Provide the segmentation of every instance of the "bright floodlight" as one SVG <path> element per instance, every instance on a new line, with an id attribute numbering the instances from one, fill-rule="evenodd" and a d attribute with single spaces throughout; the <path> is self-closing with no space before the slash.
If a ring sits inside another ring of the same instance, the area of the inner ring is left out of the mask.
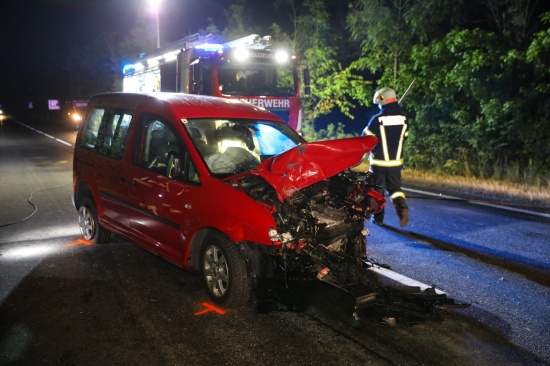
<path id="1" fill-rule="evenodd" d="M 286 62 L 289 60 L 289 56 L 288 52 L 282 50 L 278 50 L 277 52 L 276 50 L 275 58 L 277 62 L 282 63 Z"/>
<path id="2" fill-rule="evenodd" d="M 151 9 L 154 11 L 158 11 L 160 6 L 161 0 L 149 0 L 150 6 L 151 4 Z"/>
<path id="3" fill-rule="evenodd" d="M 234 50 L 234 56 L 237 61 L 243 61 L 249 58 L 249 50 L 244 48 L 238 48 Z"/>
<path id="4" fill-rule="evenodd" d="M 159 12 L 161 0 L 149 0 L 149 2 L 155 14 L 156 20 L 156 44 L 157 48 L 160 48 L 160 35 L 159 16 Z"/>

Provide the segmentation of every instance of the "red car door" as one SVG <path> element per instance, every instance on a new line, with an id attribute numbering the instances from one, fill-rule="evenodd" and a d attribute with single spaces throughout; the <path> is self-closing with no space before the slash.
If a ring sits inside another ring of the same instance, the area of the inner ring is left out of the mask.
<path id="1" fill-rule="evenodd" d="M 137 236 L 136 240 L 173 262 L 182 263 L 184 251 L 183 247 L 186 237 L 191 201 L 199 195 L 200 186 L 198 182 L 198 176 L 192 171 L 193 167 L 192 163 L 186 160 L 187 152 L 184 144 L 175 131 L 167 121 L 151 116 L 146 116 L 140 121 L 136 143 L 135 162 L 125 170 L 125 178 L 128 182 L 128 201 L 131 207 L 129 218 L 131 230 Z M 168 169 L 170 162 L 176 156 L 187 164 L 185 177 L 171 177 Z"/>

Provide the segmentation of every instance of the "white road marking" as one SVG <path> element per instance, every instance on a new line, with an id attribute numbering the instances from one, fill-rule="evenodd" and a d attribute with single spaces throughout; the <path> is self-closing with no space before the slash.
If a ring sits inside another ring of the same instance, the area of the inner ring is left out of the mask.
<path id="1" fill-rule="evenodd" d="M 13 119 L 14 121 L 27 128 L 38 133 L 43 135 L 56 141 L 69 147 L 74 146 L 70 143 L 55 137 L 37 129 L 30 126 L 17 120 Z"/>
<path id="2" fill-rule="evenodd" d="M 55 141 L 57 141 L 67 146 L 71 146 L 73 145 L 63 140 L 56 138 L 55 137 Z"/>
<path id="3" fill-rule="evenodd" d="M 408 277 L 383 267 L 377 266 L 369 262 L 373 266 L 366 268 L 369 270 L 381 275 L 394 281 L 402 284 L 408 286 L 419 287 L 422 292 L 427 289 L 433 287 Z M 434 287 L 436 294 L 442 295 L 446 293 Z"/>
<path id="4" fill-rule="evenodd" d="M 522 209 L 500 205 L 483 202 L 476 202 L 472 200 L 469 203 L 488 207 L 501 209 L 516 212 L 539 216 L 543 217 L 550 218 L 550 214 Z M 445 195 L 419 190 L 402 187 L 404 191 L 405 190 L 411 192 L 416 193 L 442 198 L 465 201 L 464 200 L 468 201 L 467 199 L 451 196 Z"/>

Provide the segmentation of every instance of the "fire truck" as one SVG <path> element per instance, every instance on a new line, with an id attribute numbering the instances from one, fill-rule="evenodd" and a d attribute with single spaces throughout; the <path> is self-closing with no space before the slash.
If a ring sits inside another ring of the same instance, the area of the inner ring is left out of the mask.
<path id="1" fill-rule="evenodd" d="M 286 51 L 279 49 L 271 49 L 271 40 L 269 36 L 261 37 L 255 34 L 222 44 L 210 43 L 212 37 L 195 34 L 148 53 L 142 55 L 136 63 L 124 67 L 123 91 L 140 93 L 163 92 L 173 92 L 208 95 L 226 98 L 240 99 L 273 112 L 298 132 L 301 128 L 300 88 L 297 58 Z M 308 84 L 309 76 L 304 72 L 304 79 Z"/>

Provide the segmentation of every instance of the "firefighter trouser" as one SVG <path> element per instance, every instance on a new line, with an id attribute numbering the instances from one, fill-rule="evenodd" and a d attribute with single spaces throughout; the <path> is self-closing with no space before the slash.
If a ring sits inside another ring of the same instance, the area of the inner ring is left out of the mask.
<path id="1" fill-rule="evenodd" d="M 375 189 L 379 194 L 384 195 L 386 190 L 388 192 L 394 204 L 398 202 L 406 207 L 405 199 L 405 195 L 401 187 L 401 174 L 402 166 L 394 167 L 387 167 L 371 166 L 371 170 L 373 171 L 373 182 L 376 187 Z M 376 220 L 382 221 L 384 217 L 384 209 L 375 215 Z"/>

